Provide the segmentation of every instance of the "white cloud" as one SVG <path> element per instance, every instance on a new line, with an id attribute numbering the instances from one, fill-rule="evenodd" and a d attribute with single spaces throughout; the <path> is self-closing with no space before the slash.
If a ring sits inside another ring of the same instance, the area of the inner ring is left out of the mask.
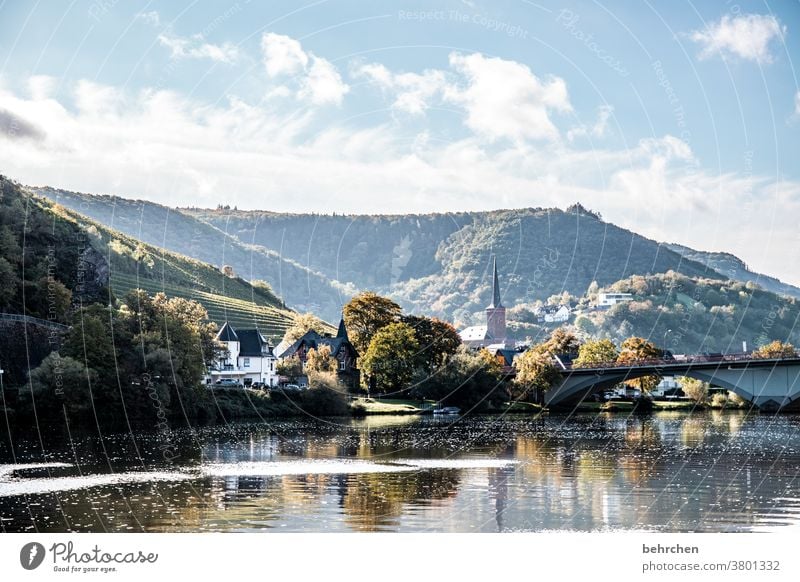
<path id="1" fill-rule="evenodd" d="M 343 80 L 337 69 L 331 62 L 312 53 L 304 51 L 300 42 L 287 36 L 273 33 L 265 33 L 262 37 L 261 45 L 263 62 L 268 75 L 273 78 L 277 77 L 292 76 L 297 89 L 296 94 L 298 98 L 309 101 L 315 105 L 340 104 L 349 87 Z M 273 91 L 269 96 L 276 96 Z M 283 88 L 280 93 L 286 93 Z"/>
<path id="2" fill-rule="evenodd" d="M 437 96 L 444 92 L 447 86 L 446 75 L 444 71 L 431 69 L 424 71 L 420 74 L 414 73 L 393 73 L 382 64 L 372 63 L 355 68 L 354 76 L 366 78 L 386 92 L 392 93 L 394 100 L 391 108 L 411 114 L 420 114 L 429 108 L 431 101 Z"/>
<path id="3" fill-rule="evenodd" d="M 528 140 L 556 140 L 560 133 L 550 118 L 550 111 L 567 112 L 571 109 L 565 82 L 561 78 L 551 77 L 542 82 L 526 65 L 513 61 L 484 56 L 479 53 L 467 55 L 452 53 L 449 59 L 451 66 L 467 80 L 465 87 L 450 87 L 445 95 L 448 100 L 464 106 L 467 114 L 466 125 L 479 134 L 492 141 L 504 138 L 517 142 Z"/>
<path id="4" fill-rule="evenodd" d="M 264 65 L 269 76 L 274 77 L 280 75 L 293 75 L 303 72 L 308 65 L 309 57 L 302 48 L 300 42 L 287 36 L 270 33 L 265 33 L 262 38 L 261 45 Z"/>
<path id="5" fill-rule="evenodd" d="M 190 37 L 182 37 L 163 31 L 158 37 L 158 41 L 163 46 L 169 48 L 173 59 L 209 59 L 215 62 L 232 63 L 239 59 L 239 50 L 237 46 L 229 42 L 219 44 L 207 43 L 202 34 L 195 34 Z"/>
<path id="6" fill-rule="evenodd" d="M 700 58 L 708 58 L 715 55 L 725 56 L 731 56 L 760 63 L 769 63 L 774 59 L 770 51 L 770 46 L 773 40 L 782 40 L 787 28 L 773 15 L 748 14 L 734 17 L 727 15 L 723 16 L 720 21 L 709 25 L 703 30 L 694 31 L 690 34 L 690 38 L 701 45 Z"/>
<path id="7" fill-rule="evenodd" d="M 40 100 L 49 98 L 51 96 L 57 85 L 57 80 L 55 77 L 44 75 L 34 75 L 28 79 L 28 86 L 31 97 L 35 100 Z"/>
<path id="8" fill-rule="evenodd" d="M 410 137 L 405 127 L 390 123 L 358 128 L 329 121 L 320 126 L 314 112 L 295 100 L 271 100 L 255 105 L 236 98 L 218 105 L 192 100 L 174 92 L 149 90 L 134 93 L 85 81 L 69 88 L 70 98 L 41 100 L 0 88 L 0 108 L 9 118 L 31 120 L 41 132 L 40 140 L 0 137 L 0 159 L 4 160 L 3 173 L 24 183 L 149 199 L 165 204 L 214 207 L 219 203 L 280 211 L 352 212 L 356 213 L 421 212 L 566 205 L 577 200 L 603 213 L 606 219 L 653 238 L 738 254 L 754 267 L 800 284 L 786 250 L 796 248 L 796 217 L 800 215 L 800 184 L 755 176 L 751 178 L 703 171 L 687 143 L 671 135 L 642 140 L 629 149 L 582 149 L 558 140 L 541 145 L 499 141 L 488 147 L 482 135 L 445 142 L 424 132 Z"/>
<path id="9" fill-rule="evenodd" d="M 572 142 L 579 138 L 583 137 L 602 138 L 606 136 L 608 129 L 608 123 L 614 110 L 612 106 L 606 105 L 598 107 L 597 118 L 595 122 L 592 126 L 581 125 L 571 128 L 567 133 L 567 139 Z"/>

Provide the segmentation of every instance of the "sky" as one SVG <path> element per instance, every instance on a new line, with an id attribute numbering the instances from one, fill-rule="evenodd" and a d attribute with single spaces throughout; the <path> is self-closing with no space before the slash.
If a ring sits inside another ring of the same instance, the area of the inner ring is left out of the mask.
<path id="1" fill-rule="evenodd" d="M 515 0 L 248 2 L 75 0 L 71 2 L 0 0 L 0 172 L 24 184 L 150 200 L 169 205 L 328 213 L 408 213 L 568 206 L 576 202 L 601 213 L 604 219 L 657 240 L 736 254 L 752 268 L 800 286 L 800 165 L 800 92 L 795 62 L 800 63 L 800 3 L 729 0 L 714 2 L 539 1 Z"/>

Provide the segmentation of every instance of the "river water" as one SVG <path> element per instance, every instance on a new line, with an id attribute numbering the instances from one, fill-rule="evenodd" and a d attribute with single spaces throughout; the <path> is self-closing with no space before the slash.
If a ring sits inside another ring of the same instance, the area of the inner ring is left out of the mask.
<path id="1" fill-rule="evenodd" d="M 800 526 L 800 416 L 713 411 L 632 416 L 608 413 L 571 416 L 490 416 L 466 418 L 372 417 L 365 419 L 291 420 L 262 424 L 240 424 L 166 433 L 87 435 L 34 432 L 0 440 L 0 525 L 3 531 L 119 531 L 182 532 L 217 531 L 338 532 L 364 531 L 465 532 L 550 531 L 771 531 Z"/>

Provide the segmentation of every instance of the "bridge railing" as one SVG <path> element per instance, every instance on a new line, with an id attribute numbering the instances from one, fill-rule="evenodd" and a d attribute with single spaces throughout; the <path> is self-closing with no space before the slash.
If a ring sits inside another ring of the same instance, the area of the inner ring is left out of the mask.
<path id="1" fill-rule="evenodd" d="M 752 361 L 760 361 L 766 359 L 780 360 L 785 359 L 800 359 L 800 353 L 796 352 L 793 356 L 786 356 L 771 358 L 756 357 L 751 354 L 703 354 L 665 358 L 656 358 L 629 360 L 623 362 L 613 361 L 595 363 L 585 366 L 575 366 L 573 362 L 563 364 L 565 370 L 583 370 L 617 368 L 654 367 L 698 363 L 717 363 Z"/>

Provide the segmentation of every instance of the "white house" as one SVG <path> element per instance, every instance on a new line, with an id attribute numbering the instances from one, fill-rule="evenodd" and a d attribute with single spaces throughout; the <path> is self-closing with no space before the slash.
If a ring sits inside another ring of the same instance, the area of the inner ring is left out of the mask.
<path id="1" fill-rule="evenodd" d="M 632 301 L 633 298 L 631 293 L 598 293 L 598 307 L 610 307 L 622 302 Z"/>
<path id="2" fill-rule="evenodd" d="M 235 329 L 226 322 L 220 330 L 216 337 L 217 341 L 225 345 L 228 351 L 227 357 L 223 356 L 208 372 L 207 382 L 214 384 L 222 380 L 235 380 L 244 385 L 248 386 L 258 383 L 264 386 L 278 386 L 278 376 L 276 368 L 277 361 L 272 347 L 258 329 Z"/>
<path id="3" fill-rule="evenodd" d="M 565 305 L 560 305 L 556 306 L 545 306 L 537 308 L 534 312 L 539 322 L 552 323 L 559 323 L 568 321 L 570 317 L 571 311 L 569 307 Z"/>

